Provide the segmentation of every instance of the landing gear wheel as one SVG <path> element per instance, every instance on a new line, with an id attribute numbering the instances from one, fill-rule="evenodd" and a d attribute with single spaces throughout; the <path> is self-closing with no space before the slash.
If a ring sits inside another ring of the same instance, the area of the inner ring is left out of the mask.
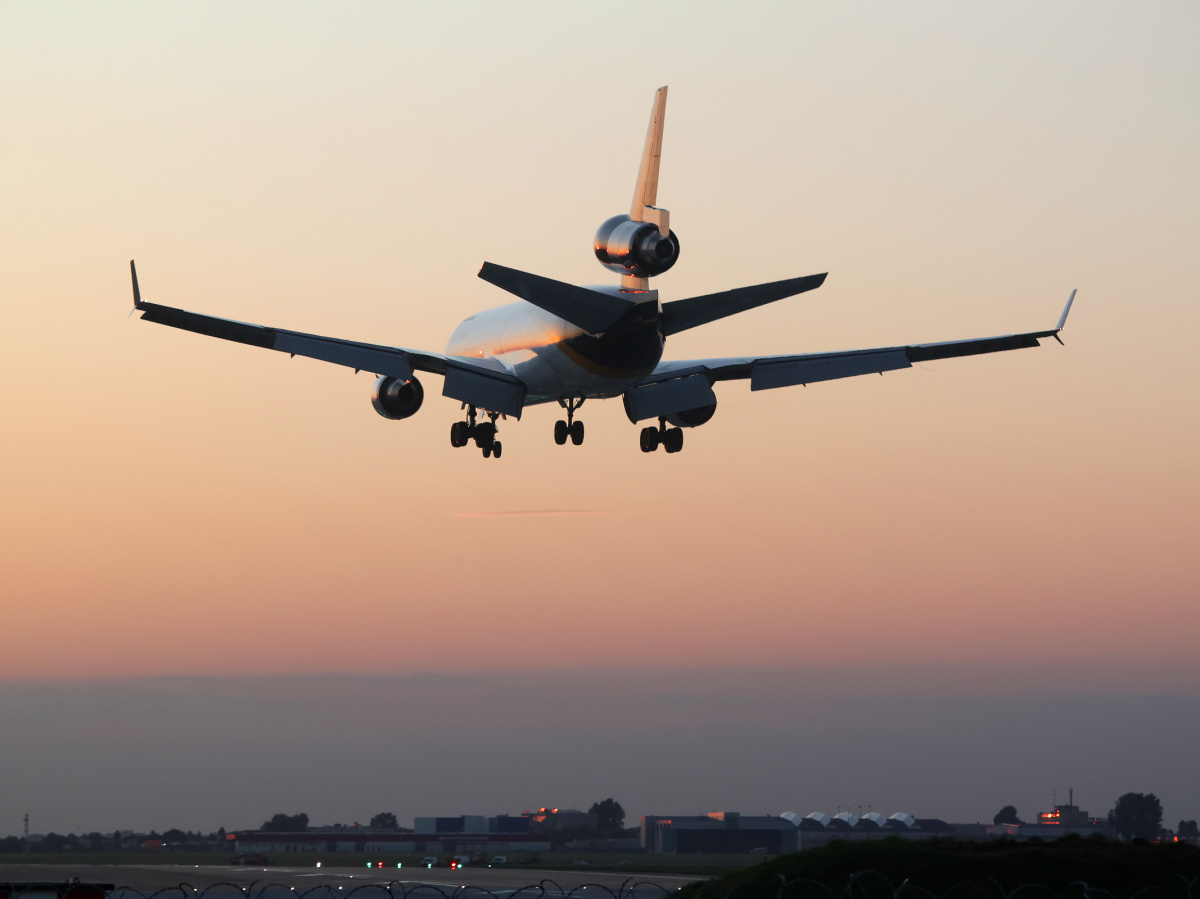
<path id="1" fill-rule="evenodd" d="M 451 445 L 454 447 L 461 447 L 465 446 L 469 439 L 470 427 L 469 423 L 465 421 L 457 421 L 452 424 L 451 431 Z"/>
<path id="2" fill-rule="evenodd" d="M 584 440 L 584 423 L 581 421 L 574 421 L 569 428 L 571 440 L 573 444 L 577 446 L 582 444 Z"/>
<path id="3" fill-rule="evenodd" d="M 496 441 L 492 444 L 491 451 L 492 457 L 498 459 L 501 457 L 502 451 L 502 444 L 500 441 Z"/>
<path id="4" fill-rule="evenodd" d="M 485 454 L 489 451 L 495 439 L 496 427 L 494 423 L 488 422 L 483 422 L 476 425 L 474 436 L 477 447 L 485 450 Z"/>
<path id="5" fill-rule="evenodd" d="M 569 428 L 566 421 L 560 420 L 555 422 L 554 433 L 554 438 L 557 445 L 565 445 L 568 435 Z"/>
<path id="6" fill-rule="evenodd" d="M 668 453 L 677 453 L 682 449 L 683 443 L 683 430 L 679 428 L 673 428 L 666 431 L 662 436 L 662 442 Z"/>
<path id="7" fill-rule="evenodd" d="M 652 426 L 641 429 L 639 443 L 642 452 L 647 453 L 657 450 L 659 443 L 659 430 Z"/>
<path id="8" fill-rule="evenodd" d="M 485 459 L 491 457 L 493 450 L 493 445 L 487 445 L 482 448 L 482 453 Z"/>

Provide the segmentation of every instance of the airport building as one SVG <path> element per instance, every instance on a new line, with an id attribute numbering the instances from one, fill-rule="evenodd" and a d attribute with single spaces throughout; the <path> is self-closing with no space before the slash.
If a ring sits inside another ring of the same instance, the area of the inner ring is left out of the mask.
<path id="1" fill-rule="evenodd" d="M 414 832 L 420 834 L 448 834 L 471 833 L 506 834 L 528 834 L 534 831 L 531 827 L 532 819 L 527 814 L 519 816 L 501 815 L 497 816 L 465 815 L 446 817 L 418 817 L 414 819 Z"/>
<path id="2" fill-rule="evenodd" d="M 1045 840 L 1052 840 L 1071 834 L 1086 836 L 1097 834 L 1110 839 L 1116 839 L 1115 827 L 1105 818 L 1091 817 L 1088 812 L 1073 804 L 1073 789 L 1068 804 L 1054 806 L 1052 811 L 1039 813 L 1036 822 L 1016 824 L 994 824 L 987 827 L 987 835 L 994 838 L 1028 839 L 1035 837 Z"/>
<path id="3" fill-rule="evenodd" d="M 515 833 L 510 834 L 481 832 L 420 833 L 385 831 L 362 831 L 284 833 L 256 831 L 241 831 L 231 835 L 238 853 L 255 854 L 303 852 L 308 853 L 359 852 L 386 854 L 468 854 L 481 853 L 486 855 L 507 854 L 515 855 L 549 851 L 551 842 L 547 836 Z"/>
<path id="4" fill-rule="evenodd" d="M 646 851 L 660 853 L 737 853 L 758 852 L 773 854 L 792 852 L 840 840 L 856 841 L 898 836 L 913 839 L 955 836 L 955 828 L 940 819 L 918 819 L 901 811 L 887 818 L 873 811 L 860 818 L 849 812 L 841 812 L 832 817 L 816 811 L 802 817 L 790 811 L 778 816 L 744 816 L 734 812 L 718 812 L 703 816 L 647 816 L 642 818 L 641 833 L 643 847 Z"/>

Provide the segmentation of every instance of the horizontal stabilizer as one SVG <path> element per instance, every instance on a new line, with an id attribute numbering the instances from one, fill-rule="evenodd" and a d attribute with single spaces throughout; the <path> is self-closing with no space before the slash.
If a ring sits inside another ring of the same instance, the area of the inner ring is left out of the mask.
<path id="1" fill-rule="evenodd" d="M 827 273 L 813 275 L 742 288 L 670 302 L 663 304 L 663 328 L 666 337 L 716 320 L 819 287 L 827 277 Z"/>
<path id="2" fill-rule="evenodd" d="M 478 273 L 480 278 L 529 302 L 593 334 L 601 333 L 611 327 L 636 305 L 634 301 L 486 262 Z"/>

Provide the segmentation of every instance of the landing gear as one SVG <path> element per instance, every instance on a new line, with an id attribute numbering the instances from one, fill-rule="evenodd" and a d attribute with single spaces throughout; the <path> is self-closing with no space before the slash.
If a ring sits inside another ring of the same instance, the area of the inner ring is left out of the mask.
<path id="1" fill-rule="evenodd" d="M 554 431 L 554 438 L 557 445 L 564 445 L 569 437 L 572 443 L 577 446 L 583 444 L 585 431 L 583 422 L 573 420 L 574 412 L 584 404 L 585 397 L 559 397 L 558 402 L 567 412 L 567 419 L 556 421 Z"/>
<path id="2" fill-rule="evenodd" d="M 452 424 L 450 438 L 452 447 L 463 447 L 473 439 L 485 458 L 500 458 L 502 451 L 502 444 L 496 439 L 497 431 L 496 421 L 500 413 L 484 412 L 491 421 L 477 422 L 477 411 L 475 406 L 468 406 L 467 418 L 463 421 L 457 421 Z"/>
<path id="3" fill-rule="evenodd" d="M 660 423 L 658 427 L 651 426 L 641 429 L 639 440 L 640 451 L 647 453 L 656 451 L 661 444 L 667 453 L 677 453 L 682 449 L 684 433 L 682 429 L 677 427 L 671 428 L 667 427 L 665 418 L 660 418 Z"/>

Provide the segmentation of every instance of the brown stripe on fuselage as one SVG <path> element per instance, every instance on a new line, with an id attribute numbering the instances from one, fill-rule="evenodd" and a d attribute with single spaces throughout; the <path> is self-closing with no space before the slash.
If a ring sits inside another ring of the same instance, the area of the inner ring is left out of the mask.
<path id="1" fill-rule="evenodd" d="M 611 328 L 602 335 L 583 334 L 560 341 L 555 344 L 564 355 L 583 370 L 598 376 L 619 379 L 640 378 L 652 371 L 662 357 L 664 341 L 660 325 L 658 303 L 636 306 Z"/>
<path id="2" fill-rule="evenodd" d="M 620 370 L 598 364 L 588 359 L 564 341 L 556 344 L 557 348 L 576 365 L 593 375 L 617 379 L 642 377 L 654 370 L 654 365 L 634 370 Z"/>

